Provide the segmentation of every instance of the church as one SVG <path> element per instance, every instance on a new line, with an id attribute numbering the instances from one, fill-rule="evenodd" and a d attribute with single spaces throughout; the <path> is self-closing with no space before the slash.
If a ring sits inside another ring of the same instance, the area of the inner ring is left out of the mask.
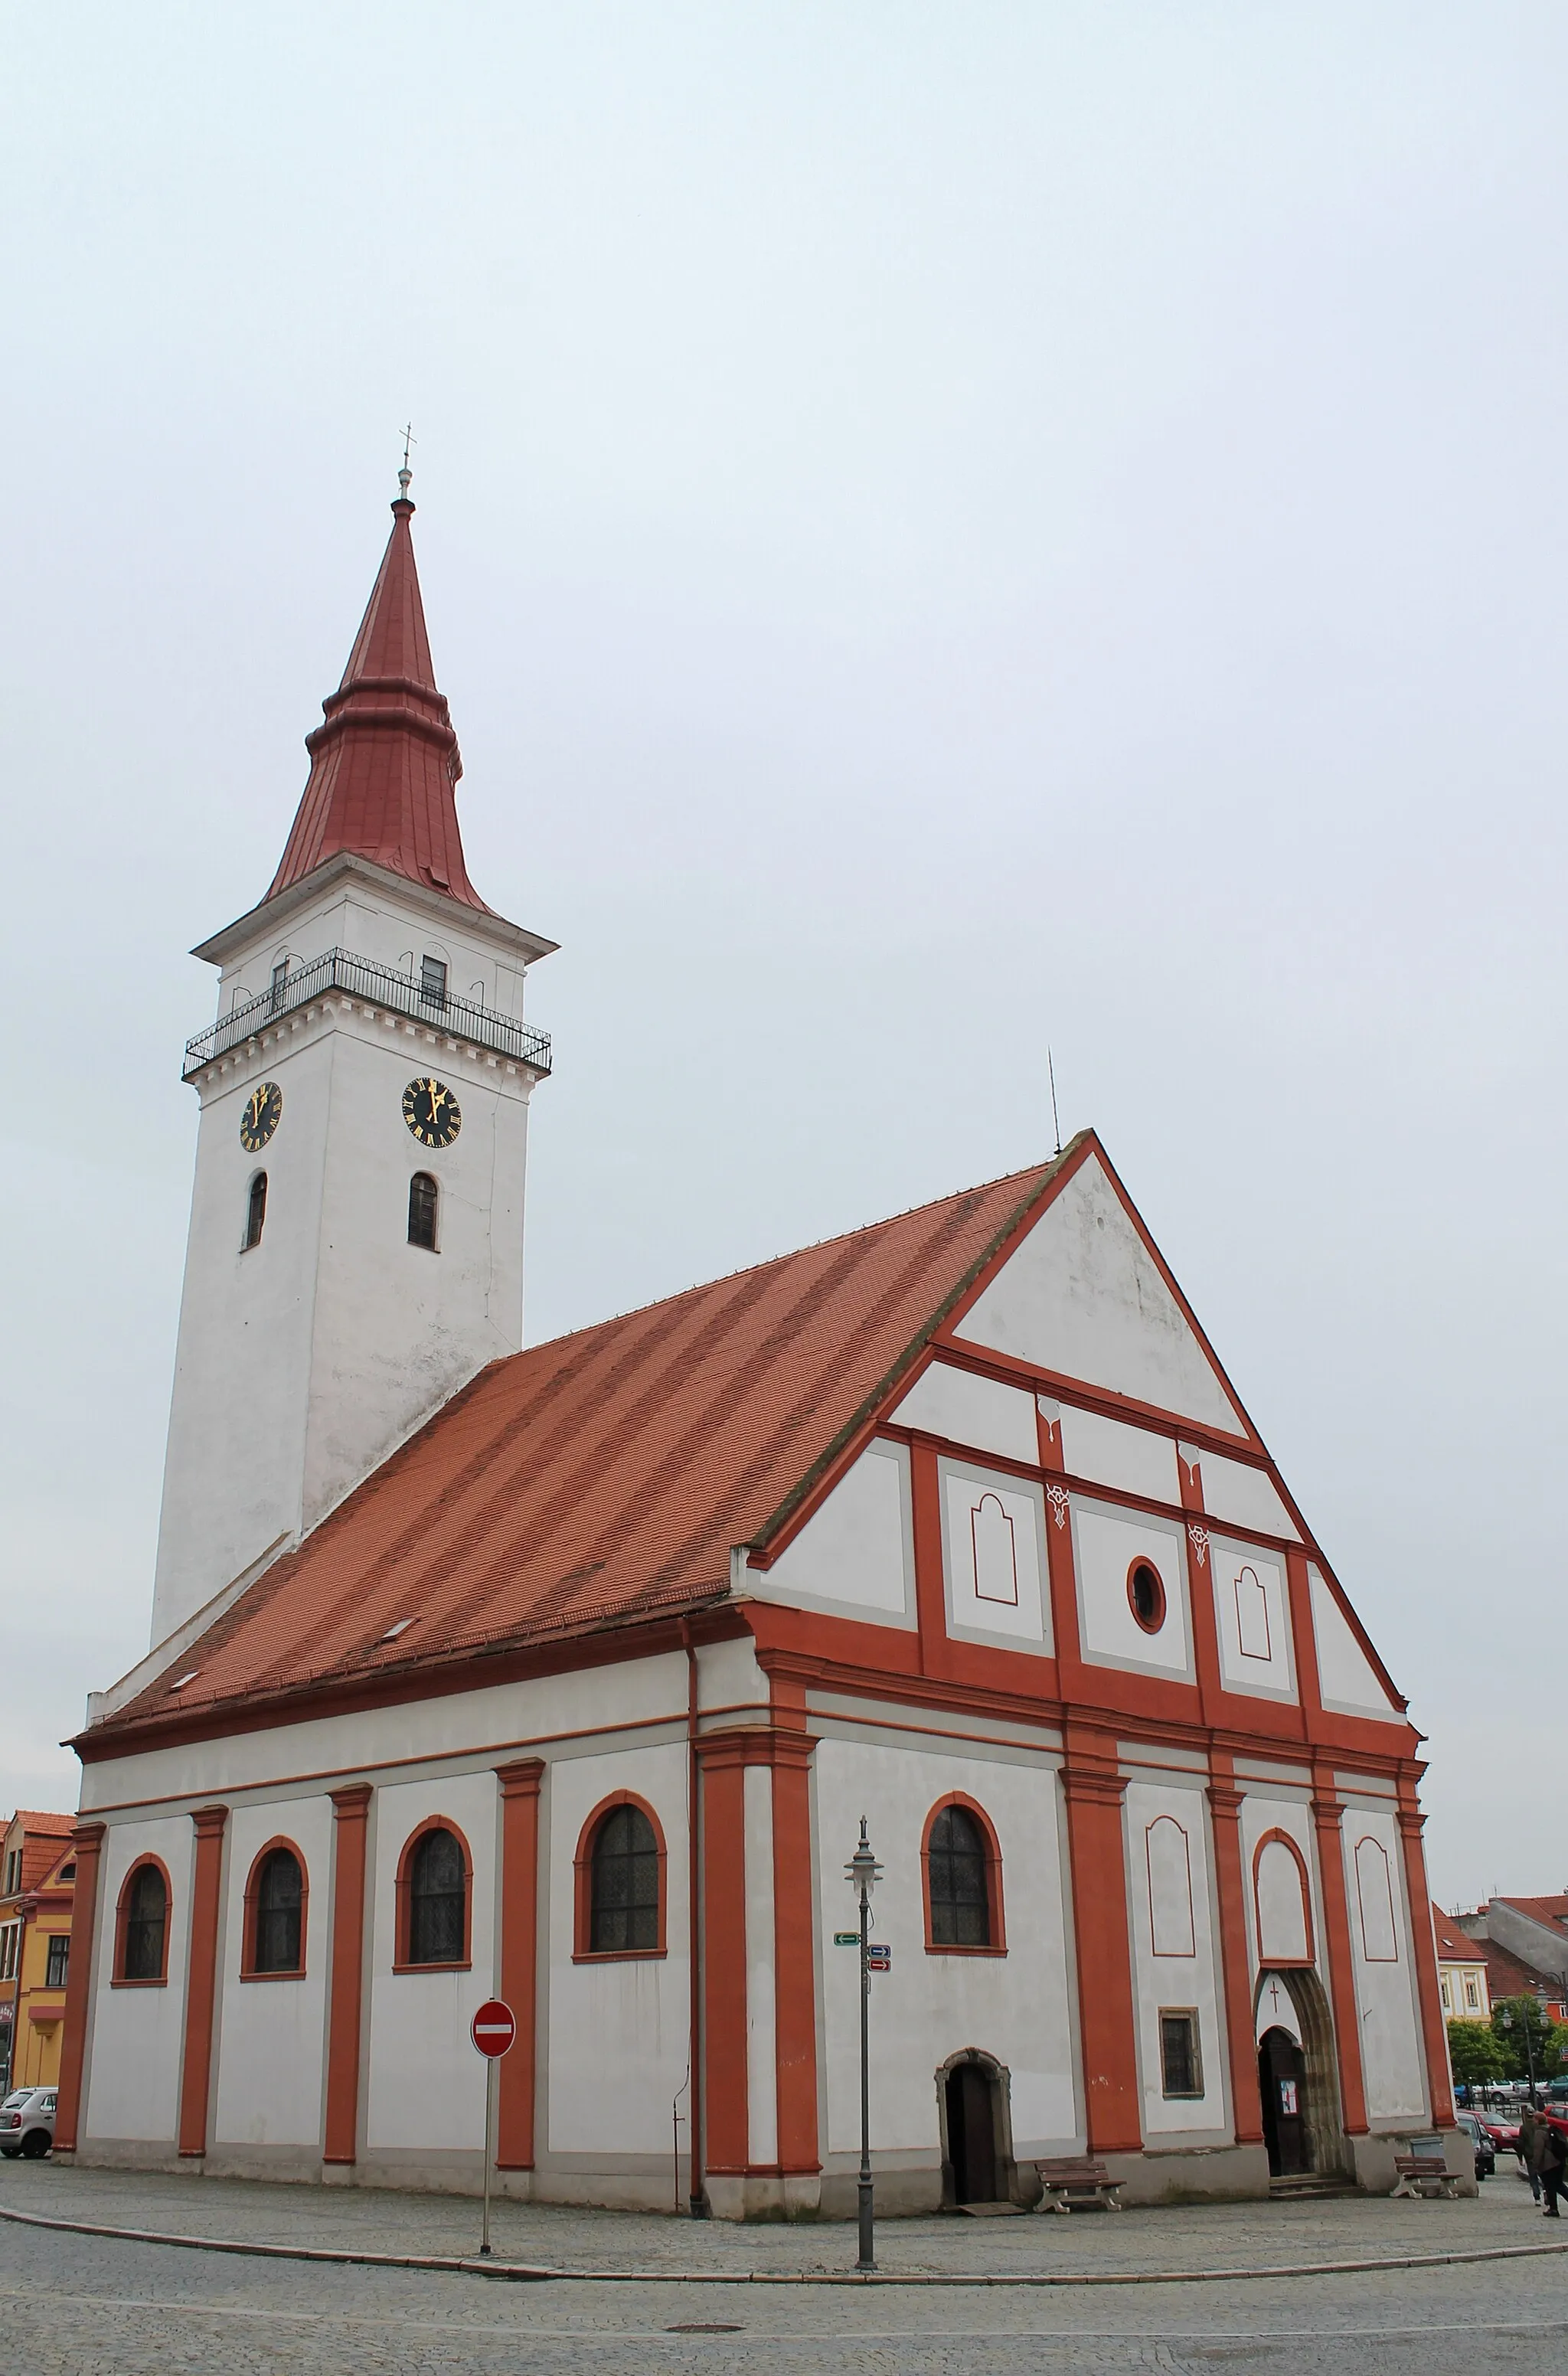
<path id="1" fill-rule="evenodd" d="M 87 2165 L 477 2192 L 485 2168 L 486 2081 L 469 2021 L 498 1994 L 518 2026 L 495 2084 L 494 2184 L 515 2197 L 754 2217 L 851 2214 L 860 2124 L 858 1910 L 844 1871 L 864 1818 L 878 1862 L 869 2038 L 872 2159 L 880 2212 L 1038 2199 L 1039 2159 L 1096 2156 L 1132 2202 L 1391 2182 L 1404 2139 L 1435 2131 L 1471 2185 L 1454 2118 L 1418 1798 L 1420 1734 L 1102 1145 L 1087 1130 L 1050 1160 L 555 1340 L 523 1345 L 524 1194 L 529 1106 L 552 1063 L 524 993 L 554 943 L 489 908 L 467 875 L 455 795 L 462 763 L 425 632 L 405 472 L 386 552 L 341 682 L 307 742 L 310 777 L 266 896 L 196 951 L 217 969 L 217 1016 L 184 1054 L 200 1116 L 148 1657 L 88 1705 L 56 2155 Z"/>

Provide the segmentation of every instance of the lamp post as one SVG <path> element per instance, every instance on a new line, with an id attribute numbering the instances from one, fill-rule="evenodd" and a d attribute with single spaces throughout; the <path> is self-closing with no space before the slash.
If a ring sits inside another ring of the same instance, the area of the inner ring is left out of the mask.
<path id="1" fill-rule="evenodd" d="M 873 2243 L 873 2188 L 870 2160 L 869 2085 L 869 2002 L 870 1998 L 869 1936 L 869 1905 L 871 1894 L 884 1869 L 877 1862 L 868 1841 L 866 1818 L 861 1817 L 858 1847 L 845 1869 L 846 1876 L 858 1894 L 860 1917 L 861 2159 L 858 2190 L 859 2256 L 856 2265 L 857 2274 L 871 2274 L 875 2268 Z"/>

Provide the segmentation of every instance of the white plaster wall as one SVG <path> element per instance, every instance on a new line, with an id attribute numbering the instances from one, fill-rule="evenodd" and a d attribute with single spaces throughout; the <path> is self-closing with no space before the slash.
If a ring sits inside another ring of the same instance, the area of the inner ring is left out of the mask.
<path id="1" fill-rule="evenodd" d="M 940 2139 L 936 2072 L 950 2056 L 971 2046 L 998 2057 L 1009 2068 L 1015 2152 L 1021 2158 L 1082 2143 L 1072 2032 L 1057 1780 L 1051 1769 L 826 1738 L 816 1751 L 814 1782 L 819 1845 L 827 2144 L 835 2154 L 859 2150 L 858 1955 L 831 1944 L 835 1933 L 858 1924 L 853 1894 L 842 1876 L 863 1813 L 885 1876 L 873 1899 L 873 1937 L 893 1948 L 891 1973 L 873 1979 L 871 2010 L 872 2132 L 882 2150 L 937 2152 Z M 998 1958 L 926 1954 L 920 1849 L 926 1816 L 939 1797 L 962 1790 L 987 1812 L 1002 1852 L 1007 1954 Z"/>
<path id="2" fill-rule="evenodd" d="M 1354 1974 L 1369 2118 L 1375 2121 L 1427 2118 L 1427 2109 L 1409 1922 L 1397 1826 L 1390 1812 L 1351 1806 L 1342 1820 Z"/>
<path id="3" fill-rule="evenodd" d="M 1051 1403 L 1041 1396 L 1041 1409 L 1060 1422 L 1064 1468 L 1072 1475 L 1181 1507 L 1181 1488 L 1174 1439 L 1124 1424 L 1068 1405 Z"/>
<path id="4" fill-rule="evenodd" d="M 554 1762 L 549 1780 L 550 1909 L 548 2036 L 549 2146 L 552 2153 L 671 2154 L 671 2104 L 687 2077 L 689 2049 L 688 1877 L 685 1747 L 673 1745 Z M 623 1788 L 645 1800 L 658 1812 L 667 1847 L 667 1954 L 663 1958 L 574 1964 L 574 1860 L 584 1824 L 596 1805 Z"/>
<path id="5" fill-rule="evenodd" d="M 1223 1680 L 1230 1690 L 1292 1702 L 1296 1695 L 1286 1574 L 1281 1562 L 1253 1547 L 1209 1534 L 1207 1562 L 1212 1581 Z"/>
<path id="6" fill-rule="evenodd" d="M 1299 1847 L 1309 1876 L 1316 1967 L 1332 1999 L 1332 1988 L 1324 1957 L 1321 1896 L 1312 1816 L 1304 1799 L 1279 1797 L 1248 1788 L 1244 1791 L 1240 1822 L 1250 1967 L 1255 1983 L 1260 1966 L 1259 1944 L 1253 1891 L 1253 1863 L 1258 1844 L 1265 1834 L 1274 1829 L 1286 1833 Z M 1335 2007 L 1336 2021 L 1341 2017 L 1341 2008 Z"/>
<path id="7" fill-rule="evenodd" d="M 114 1824 L 106 1834 L 101 1855 L 101 1951 L 96 1954 L 91 2056 L 82 2133 L 94 2139 L 167 2143 L 176 2142 L 185 1987 L 188 1973 L 190 1898 L 195 1836 L 188 1815 Z M 148 1855 L 160 1858 L 171 1877 L 166 1986 L 118 1988 L 113 1985 L 117 1909 L 121 1888 L 133 1864 Z"/>
<path id="8" fill-rule="evenodd" d="M 862 1452 L 791 1542 L 767 1570 L 744 1569 L 743 1588 L 754 1597 L 858 1614 L 874 1622 L 912 1627 L 916 1624 L 909 1454 L 904 1445 L 878 1441 Z"/>
<path id="9" fill-rule="evenodd" d="M 990 1452 L 1035 1467 L 1039 1463 L 1039 1434 L 1033 1400 L 1028 1393 L 936 1360 L 902 1399 L 892 1415 L 899 1425 L 921 1430 L 978 1451 Z"/>
<path id="10" fill-rule="evenodd" d="M 776 1903 L 774 1892 L 772 1772 L 765 1766 L 749 1766 L 743 1772 L 749 2159 L 766 2165 L 778 2159 L 777 2004 L 776 1990 Z"/>
<path id="11" fill-rule="evenodd" d="M 251 1801 L 233 1809 L 228 1829 L 225 1907 L 220 1930 L 219 2063 L 212 2132 L 216 2144 L 315 2146 L 321 2138 L 331 1903 L 332 1808 L 324 1795 L 279 1801 Z M 291 1840 L 303 1861 L 308 1885 L 303 1978 L 242 1980 L 245 1887 L 254 1861 L 266 1842 L 277 1837 Z"/>
<path id="12" fill-rule="evenodd" d="M 1282 1498 L 1266 1472 L 1206 1450 L 1198 1456 L 1205 1509 L 1210 1515 L 1237 1527 L 1256 1529 L 1270 1536 L 1299 1541 L 1300 1533 Z"/>
<path id="13" fill-rule="evenodd" d="M 1188 1676 L 1192 1668 L 1187 1608 L 1184 1536 L 1180 1527 L 1153 1518 L 1115 1512 L 1074 1497 L 1072 1515 L 1083 1655 L 1090 1662 Z M 1146 1633 L 1134 1616 L 1128 1599 L 1127 1576 L 1134 1561 L 1147 1560 L 1160 1575 L 1166 1597 L 1166 1616 L 1158 1633 Z"/>
<path id="14" fill-rule="evenodd" d="M 1202 1788 L 1172 1782 L 1130 1782 L 1123 1800 L 1145 2137 L 1150 2139 L 1185 2132 L 1212 2131 L 1227 2126 L 1225 2039 L 1216 1968 L 1206 1802 Z M 1158 2015 L 1161 2008 L 1197 2012 L 1204 2091 L 1201 2097 L 1167 2098 L 1163 2093 Z M 1185 1850 L 1184 1872 L 1189 1890 L 1186 1922 L 1182 1919 L 1181 1869 L 1170 1852 L 1172 1823 L 1180 1827 Z M 1151 1871 L 1151 1830 L 1155 1835 Z"/>
<path id="15" fill-rule="evenodd" d="M 948 1632 L 957 1638 L 995 1642 L 1048 1652 L 1051 1645 L 1045 1573 L 1043 1491 L 1039 1485 L 944 1456 L 939 1462 Z"/>
<path id="16" fill-rule="evenodd" d="M 369 2073 L 366 2089 L 365 2134 L 368 2147 L 483 2150 L 485 2092 L 483 2062 L 472 2047 L 469 2025 L 478 2006 L 494 1992 L 498 1790 L 493 1774 L 481 1773 L 381 1787 L 374 1801 L 373 1906 L 368 1997 Z M 468 1970 L 394 1973 L 397 1868 L 408 1837 L 427 1817 L 446 1816 L 466 1837 L 473 1861 L 471 1966 Z"/>
<path id="17" fill-rule="evenodd" d="M 415 1760 L 470 1755 L 491 1763 L 501 1753 L 523 1754 L 542 1743 L 614 1725 L 686 1724 L 687 1667 L 683 1654 L 673 1652 L 560 1674 L 234 1734 L 89 1764 L 83 1768 L 83 1814 L 164 1797 L 197 1801 L 302 1778 L 318 1787 L 327 1776 L 351 1780 Z M 754 1669 L 744 1658 L 720 1664 L 724 1690 Z M 707 1675 L 710 1651 L 699 1652 L 699 1677 Z"/>
<path id="18" fill-rule="evenodd" d="M 1402 1713 L 1394 1707 L 1381 1681 L 1360 1645 L 1324 1576 L 1314 1568 L 1309 1570 L 1311 1599 L 1322 1697 L 1326 1708 L 1403 1722 Z"/>
<path id="19" fill-rule="evenodd" d="M 310 1528 L 436 1406 L 484 1364 L 521 1345 L 522 1220 L 529 1077 L 502 1058 L 467 1053 L 424 1026 L 376 1017 L 339 992 L 319 1007 L 279 1017 L 257 1050 L 240 1049 L 203 1087 L 155 1587 L 152 1638 L 159 1641 L 279 1540 Z M 421 1148 L 403 1123 L 400 1101 L 409 1080 L 434 1073 L 458 1098 L 463 1128 L 446 1150 Z M 251 1157 L 239 1144 L 239 1116 L 251 1089 L 268 1080 L 282 1090 L 282 1116 L 265 1151 Z M 407 1244 L 408 1185 L 415 1170 L 430 1170 L 439 1182 L 438 1253 Z M 259 1245 L 241 1251 L 250 1180 L 257 1169 L 268 1174 L 267 1218 Z"/>
<path id="20" fill-rule="evenodd" d="M 1084 1162 L 957 1326 L 962 1338 L 1035 1362 L 1041 1367 L 1238 1435 L 1244 1432 L 1239 1414 L 1097 1158 Z"/>

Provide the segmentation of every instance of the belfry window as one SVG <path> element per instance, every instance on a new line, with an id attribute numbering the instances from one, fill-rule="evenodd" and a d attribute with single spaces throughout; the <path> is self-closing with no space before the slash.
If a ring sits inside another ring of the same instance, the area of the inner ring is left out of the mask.
<path id="1" fill-rule="evenodd" d="M 259 1171 L 252 1179 L 249 1189 L 245 1229 L 242 1250 L 248 1251 L 259 1244 L 262 1237 L 266 1215 L 267 1186 L 267 1177 L 266 1171 Z"/>
<path id="2" fill-rule="evenodd" d="M 992 1943 L 987 1846 L 978 1820 L 962 1806 L 949 1804 L 941 1810 L 931 1827 L 927 1854 L 931 1944 L 939 1947 L 987 1947 Z"/>
<path id="3" fill-rule="evenodd" d="M 447 967 L 445 962 L 426 954 L 421 959 L 421 996 L 424 1004 L 444 1010 L 447 1000 Z"/>
<path id="4" fill-rule="evenodd" d="M 636 1804 L 623 1803 L 610 1810 L 595 1835 L 591 1860 L 591 1913 L 589 1951 L 596 1954 L 649 1952 L 659 1946 L 659 1860 L 658 1842 L 647 1814 Z"/>
<path id="5" fill-rule="evenodd" d="M 422 1171 L 412 1175 L 410 1191 L 408 1224 L 408 1243 L 433 1252 L 437 1250 L 437 1182 L 432 1175 Z"/>
<path id="6" fill-rule="evenodd" d="M 282 1006 L 290 968 L 290 958 L 286 956 L 273 966 L 270 980 L 269 1004 L 271 1011 L 276 1012 Z"/>

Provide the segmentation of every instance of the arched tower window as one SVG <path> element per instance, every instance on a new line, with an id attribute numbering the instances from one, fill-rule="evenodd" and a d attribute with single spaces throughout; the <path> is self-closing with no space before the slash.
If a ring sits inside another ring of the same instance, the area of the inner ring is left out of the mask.
<path id="1" fill-rule="evenodd" d="M 974 1802 L 956 1795 L 939 1803 L 928 1817 L 922 1851 L 928 1952 L 968 1953 L 999 1954 L 1005 1952 L 1000 1851 L 988 1818 Z"/>
<path id="2" fill-rule="evenodd" d="M 410 1244 L 431 1251 L 437 1251 L 437 1182 L 430 1173 L 420 1171 L 411 1176 L 409 1203 L 408 1241 Z"/>
<path id="3" fill-rule="evenodd" d="M 121 1900 L 120 1978 L 125 1981 L 161 1981 L 166 1978 L 165 1957 L 169 1901 L 168 1883 L 160 1865 L 147 1860 L 132 1871 Z"/>
<path id="4" fill-rule="evenodd" d="M 468 1860 L 458 1835 L 443 1824 L 426 1829 L 413 1843 L 406 1862 L 407 1925 L 405 1963 L 410 1966 L 462 1964 L 468 1961 Z"/>
<path id="5" fill-rule="evenodd" d="M 251 1250 L 260 1242 L 265 1222 L 267 1190 L 267 1174 L 263 1170 L 254 1175 L 249 1186 L 245 1230 L 242 1250 Z"/>
<path id="6" fill-rule="evenodd" d="M 597 1828 L 591 1854 L 591 1907 L 589 1951 L 597 1954 L 654 1951 L 659 1944 L 659 1859 L 658 1842 L 647 1814 L 636 1804 L 623 1803 L 612 1809 Z"/>
<path id="7" fill-rule="evenodd" d="M 255 1876 L 251 1969 L 257 1974 L 298 1973 L 303 1967 L 304 1885 L 302 1865 L 291 1848 L 282 1845 L 264 1853 Z"/>

